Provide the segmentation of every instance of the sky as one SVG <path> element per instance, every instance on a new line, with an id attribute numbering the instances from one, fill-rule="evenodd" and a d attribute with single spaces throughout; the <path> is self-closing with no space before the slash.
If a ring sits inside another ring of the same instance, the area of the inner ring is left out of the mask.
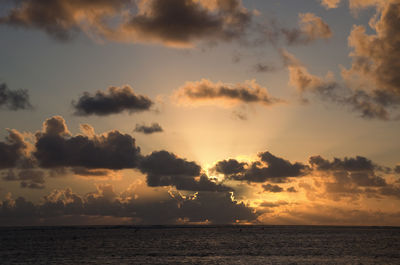
<path id="1" fill-rule="evenodd" d="M 400 225 L 400 142 L 398 137 L 400 129 L 400 0 L 390 0 L 70 0 L 1 0 L 0 5 L 0 170 L 0 225 L 177 224 L 382 225 Z"/>

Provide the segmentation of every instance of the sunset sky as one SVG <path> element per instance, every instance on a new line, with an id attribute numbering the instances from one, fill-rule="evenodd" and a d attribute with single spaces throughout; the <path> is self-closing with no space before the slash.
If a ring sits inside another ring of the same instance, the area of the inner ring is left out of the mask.
<path id="1" fill-rule="evenodd" d="M 0 117 L 2 125 L 0 147 L 0 225 L 163 224 L 229 224 L 400 225 L 400 110 L 400 0 L 76 0 L 1 0 L 0 5 Z"/>

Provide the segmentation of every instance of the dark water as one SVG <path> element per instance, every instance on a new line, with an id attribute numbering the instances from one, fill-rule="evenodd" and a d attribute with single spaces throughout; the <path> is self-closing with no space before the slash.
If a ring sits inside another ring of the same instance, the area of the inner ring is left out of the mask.
<path id="1" fill-rule="evenodd" d="M 400 264 L 400 228 L 350 227 L 280 226 L 257 226 L 253 227 L 222 226 L 218 227 L 48 227 L 26 228 L 0 228 L 0 264 L 160 264 Z"/>

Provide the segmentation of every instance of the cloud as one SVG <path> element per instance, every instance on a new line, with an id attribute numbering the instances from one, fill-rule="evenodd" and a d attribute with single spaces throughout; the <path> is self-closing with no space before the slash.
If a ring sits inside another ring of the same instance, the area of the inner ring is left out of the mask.
<path id="1" fill-rule="evenodd" d="M 360 113 L 362 118 L 369 119 L 374 119 L 389 120 L 389 111 L 376 100 L 380 96 L 377 94 L 374 96 L 360 89 L 352 89 L 345 85 L 339 83 L 335 81 L 331 72 L 328 72 L 325 78 L 323 78 L 310 74 L 308 70 L 295 56 L 284 50 L 281 50 L 281 54 L 284 62 L 289 71 L 289 84 L 297 89 L 304 102 L 308 102 L 308 99 L 304 95 L 309 94 L 317 96 L 319 99 L 347 107 L 351 110 Z M 383 100 L 384 96 L 385 95 L 381 95 Z"/>
<path id="2" fill-rule="evenodd" d="M 168 186 L 174 186 L 179 190 L 202 191 L 229 191 L 232 189 L 212 181 L 205 175 L 201 173 L 201 167 L 194 162 L 183 159 L 178 157 L 174 154 L 166 151 L 158 151 L 152 153 L 148 156 L 144 157 L 140 164 L 140 170 L 147 175 L 147 183 L 149 187 Z M 199 176 L 199 180 L 195 179 Z"/>
<path id="3" fill-rule="evenodd" d="M 328 184 L 328 188 L 336 189 L 339 188 L 347 188 L 352 186 L 361 187 L 382 187 L 387 185 L 386 180 L 381 177 L 376 175 L 376 170 L 379 169 L 377 166 L 372 163 L 372 161 L 364 157 L 358 156 L 355 158 L 346 158 L 342 159 L 334 158 L 332 162 L 325 159 L 320 156 L 314 156 L 310 158 L 310 165 L 316 170 L 324 172 L 332 172 L 335 179 L 335 183 Z"/>
<path id="4" fill-rule="evenodd" d="M 163 132 L 163 128 L 157 123 L 152 123 L 151 125 L 147 125 L 143 124 L 142 125 L 138 124 L 137 123 L 134 131 L 146 134 L 151 134 L 159 132 Z"/>
<path id="5" fill-rule="evenodd" d="M 338 7 L 341 1 L 342 0 L 321 0 L 321 4 L 327 9 L 331 9 L 336 8 Z"/>
<path id="6" fill-rule="evenodd" d="M 238 162 L 237 160 L 233 159 L 228 159 L 230 160 L 225 160 L 217 162 L 214 168 L 215 171 L 222 174 L 227 175 L 231 175 L 241 173 L 245 170 L 245 166 L 248 164 L 243 162 Z"/>
<path id="7" fill-rule="evenodd" d="M 286 40 L 289 45 L 300 44 L 308 44 L 318 39 L 327 39 L 331 38 L 333 34 L 331 30 L 329 25 L 321 18 L 312 13 L 299 13 L 299 29 L 282 29 L 282 32 L 286 38 Z"/>
<path id="8" fill-rule="evenodd" d="M 24 170 L 19 170 L 18 174 L 14 170 L 10 170 L 4 174 L 3 175 L 2 179 L 6 181 L 20 181 L 20 186 L 23 188 L 39 189 L 43 189 L 45 187 L 44 185 L 45 181 L 44 176 L 45 176 L 45 172 L 41 170 L 29 169 L 22 169 Z"/>
<path id="9" fill-rule="evenodd" d="M 372 6 L 380 6 L 384 4 L 388 0 L 349 0 L 349 8 L 353 10 L 360 9 Z M 337 8 L 339 5 L 341 1 L 342 0 L 321 0 L 321 4 L 327 8 L 328 9 Z"/>
<path id="10" fill-rule="evenodd" d="M 312 156 L 309 160 L 313 173 L 319 188 L 315 189 L 310 186 L 302 185 L 309 195 L 309 197 L 319 197 L 326 198 L 338 201 L 344 198 L 350 198 L 354 201 L 359 199 L 361 196 L 369 198 L 380 198 L 389 197 L 400 198 L 400 187 L 389 178 L 385 178 L 385 174 L 390 173 L 387 168 L 376 164 L 364 157 L 358 156 L 351 158 L 335 158 L 330 161 L 319 156 Z M 320 173 L 320 179 L 317 178 Z M 324 189 L 321 191 L 321 186 Z"/>
<path id="11" fill-rule="evenodd" d="M 0 18 L 0 24 L 31 29 L 38 29 L 44 31 L 54 38 L 64 41 L 72 38 L 77 33 L 81 31 L 87 32 L 89 35 L 94 34 L 104 35 L 111 30 L 111 26 L 106 22 L 111 18 L 116 16 L 130 5 L 131 0 L 118 0 L 114 1 L 94 0 L 68 1 L 70 0 L 54 0 L 50 2 L 45 0 L 23 0 L 21 1 L 14 1 L 14 5 L 5 16 Z"/>
<path id="12" fill-rule="evenodd" d="M 122 27 L 127 36 L 140 41 L 157 42 L 170 46 L 192 46 L 192 43 L 199 40 L 210 40 L 208 41 L 223 40 L 227 41 L 241 38 L 250 24 L 252 15 L 247 9 L 242 6 L 241 1 L 237 0 L 215 0 L 207 1 L 185 0 L 171 0 L 167 2 L 162 0 L 149 0 L 140 2 L 138 13 L 130 18 Z"/>
<path id="13" fill-rule="evenodd" d="M 287 178 L 303 176 L 309 170 L 308 166 L 298 162 L 294 163 L 279 157 L 273 155 L 269 152 L 258 153 L 259 161 L 255 161 L 251 163 L 238 162 L 237 160 L 231 159 L 217 162 L 213 170 L 226 176 L 224 178 L 242 181 L 261 183 L 268 181 L 281 183 L 286 182 Z"/>
<path id="14" fill-rule="evenodd" d="M 77 176 L 86 178 L 103 179 L 120 179 L 121 177 L 116 171 L 105 169 L 89 169 L 82 167 L 72 167 L 71 170 L 73 174 Z"/>
<path id="15" fill-rule="evenodd" d="M 201 81 L 193 82 L 188 82 L 183 86 L 176 90 L 173 96 L 175 100 L 179 103 L 187 105 L 198 104 L 202 105 L 207 104 L 214 104 L 228 107 L 239 104 L 253 104 L 258 103 L 267 106 L 282 102 L 282 100 L 271 97 L 265 88 L 257 84 L 255 80 L 249 81 L 243 84 L 228 84 L 220 82 L 214 83 L 206 79 L 202 79 Z"/>
<path id="16" fill-rule="evenodd" d="M 335 158 L 331 161 L 325 159 L 318 155 L 319 156 L 314 156 L 310 157 L 309 161 L 311 166 L 312 166 L 318 170 L 323 171 L 337 170 L 356 171 L 370 171 L 374 170 L 377 166 L 373 164 L 371 160 L 361 156 L 357 156 L 354 158 L 349 158 L 345 157 L 344 159 Z"/>
<path id="17" fill-rule="evenodd" d="M 282 49 L 281 54 L 284 64 L 288 68 L 289 72 L 289 84 L 294 87 L 302 94 L 309 92 L 315 93 L 321 96 L 325 96 L 330 97 L 337 87 L 337 83 L 329 80 L 329 77 L 325 80 L 309 73 L 307 68 L 292 54 L 287 51 Z"/>
<path id="18" fill-rule="evenodd" d="M 269 192 L 275 193 L 279 193 L 284 191 L 284 189 L 278 185 L 264 184 L 266 185 L 262 185 L 262 186 L 264 190 L 264 191 Z"/>
<path id="19" fill-rule="evenodd" d="M 348 39 L 350 47 L 353 49 L 350 55 L 352 59 L 352 66 L 348 69 L 343 69 L 342 76 L 347 83 L 362 96 L 362 103 L 375 106 L 379 115 L 374 115 L 379 118 L 388 119 L 392 116 L 394 110 L 398 109 L 400 102 L 400 79 L 398 75 L 400 67 L 400 51 L 398 37 L 400 33 L 400 29 L 398 25 L 400 22 L 400 3 L 397 1 L 373 1 L 382 3 L 377 8 L 377 14 L 371 19 L 369 24 L 375 33 L 367 34 L 367 29 L 363 26 L 354 26 Z"/>
<path id="20" fill-rule="evenodd" d="M 115 218 L 114 222 L 122 219 L 129 224 L 173 224 L 206 222 L 216 224 L 231 224 L 237 221 L 252 222 L 258 217 L 253 208 L 247 206 L 243 203 L 237 202 L 230 193 L 199 192 L 195 196 L 185 197 L 170 195 L 162 200 L 148 200 L 133 196 L 134 191 L 128 191 L 120 193 L 115 192 L 113 186 L 108 184 L 97 185 L 97 191 L 81 196 L 72 192 L 70 188 L 52 191 L 49 195 L 45 196 L 41 204 L 34 204 L 21 197 L 14 200 L 10 197 L 6 198 L 0 205 L 0 225 L 58 225 L 67 223 L 76 225 L 83 224 L 90 224 L 91 217 L 111 217 Z"/>
<path id="21" fill-rule="evenodd" d="M 87 92 L 86 92 L 79 98 L 77 102 L 71 102 L 76 112 L 73 114 L 80 116 L 86 116 L 93 115 L 104 116 L 114 114 L 118 114 L 126 111 L 130 113 L 140 112 L 149 110 L 154 103 L 148 97 L 140 95 L 136 95 L 133 90 L 128 84 L 122 87 L 109 87 L 106 92 L 98 91 L 93 95 Z"/>
<path id="22" fill-rule="evenodd" d="M 67 127 L 63 118 L 59 116 L 48 119 L 44 122 L 42 132 L 36 133 L 35 151 L 32 153 L 38 162 L 40 167 L 46 168 L 67 167 L 79 167 L 92 168 L 115 169 L 134 168 L 137 166 L 140 156 L 140 148 L 136 146 L 135 139 L 127 134 L 123 134 L 116 130 L 103 134 L 90 137 L 84 135 L 70 136 Z"/>
<path id="23" fill-rule="evenodd" d="M 8 129 L 9 135 L 5 138 L 5 142 L 0 142 L 0 169 L 12 168 L 16 167 L 18 162 L 25 157 L 27 150 L 28 146 L 24 139 L 24 137 L 21 133 L 16 130 L 12 130 Z"/>
<path id="24" fill-rule="evenodd" d="M 240 0 L 209 0 L 205 1 L 191 0 L 145 0 L 141 1 L 123 0 L 110 1 L 96 0 L 71 1 L 67 0 L 55 0 L 50 3 L 44 0 L 23 0 L 14 2 L 14 5 L 5 16 L 0 18 L 0 24 L 31 29 L 38 29 L 44 31 L 56 39 L 65 41 L 70 39 L 80 32 L 85 32 L 88 36 L 98 39 L 105 39 L 114 41 L 137 42 L 155 42 L 170 46 L 192 46 L 194 42 L 203 40 L 212 41 L 228 41 L 241 38 L 251 23 L 252 13 L 243 7 Z"/>
<path id="25" fill-rule="evenodd" d="M 1 83 L 0 86 L 0 108 L 14 111 L 21 110 L 31 109 L 33 108 L 31 104 L 29 99 L 29 95 L 27 90 L 20 89 L 14 90 L 10 90 L 5 83 Z"/>

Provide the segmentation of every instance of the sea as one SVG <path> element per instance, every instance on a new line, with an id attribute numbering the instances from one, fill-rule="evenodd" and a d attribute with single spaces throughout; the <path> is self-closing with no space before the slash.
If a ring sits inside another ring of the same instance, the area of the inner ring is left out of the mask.
<path id="1" fill-rule="evenodd" d="M 72 265 L 83 264 L 240 264 L 377 264 L 400 264 L 400 227 L 343 227 L 321 226 L 101 226 L 73 227 L 0 227 L 0 265 L 15 264 L 68 264 Z"/>

